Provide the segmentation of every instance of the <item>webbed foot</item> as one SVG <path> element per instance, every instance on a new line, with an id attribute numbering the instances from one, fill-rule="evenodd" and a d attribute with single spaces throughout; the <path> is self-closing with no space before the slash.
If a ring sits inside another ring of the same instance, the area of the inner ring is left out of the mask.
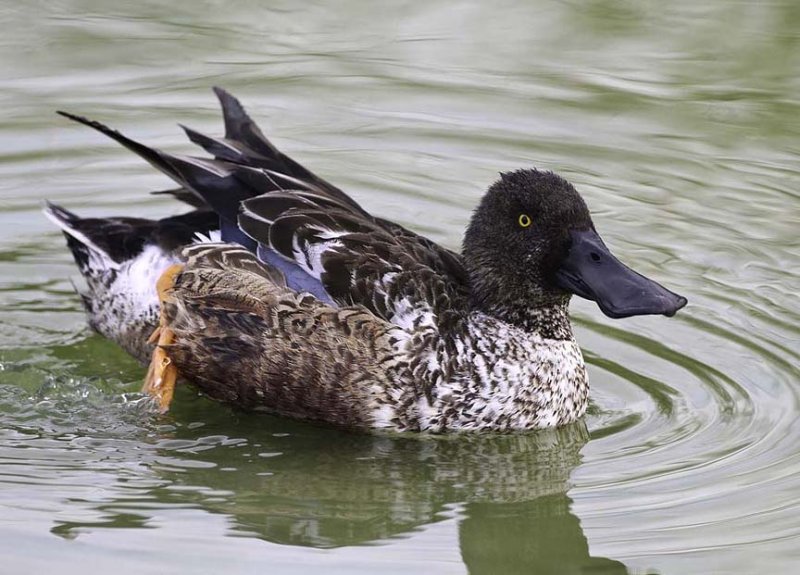
<path id="1" fill-rule="evenodd" d="M 178 373 L 177 368 L 169 356 L 166 347 L 172 344 L 175 340 L 175 333 L 168 327 L 164 309 L 165 305 L 170 299 L 170 292 L 174 285 L 176 277 L 183 269 L 183 265 L 175 264 L 164 271 L 157 282 L 156 288 L 161 306 L 159 325 L 150 337 L 149 342 L 156 344 L 144 383 L 142 392 L 147 394 L 156 399 L 162 413 L 168 412 L 173 396 Z"/>

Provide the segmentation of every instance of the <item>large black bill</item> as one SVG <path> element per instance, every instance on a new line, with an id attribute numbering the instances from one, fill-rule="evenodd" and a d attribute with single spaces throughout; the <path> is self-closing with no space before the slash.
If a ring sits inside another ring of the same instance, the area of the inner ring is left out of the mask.
<path id="1" fill-rule="evenodd" d="M 669 290 L 627 267 L 610 252 L 598 234 L 593 230 L 571 232 L 572 245 L 556 276 L 558 284 L 563 288 L 579 296 L 596 302 L 605 315 L 614 318 L 621 318 L 638 315 L 657 314 L 671 316 L 688 303 L 687 299 Z"/>

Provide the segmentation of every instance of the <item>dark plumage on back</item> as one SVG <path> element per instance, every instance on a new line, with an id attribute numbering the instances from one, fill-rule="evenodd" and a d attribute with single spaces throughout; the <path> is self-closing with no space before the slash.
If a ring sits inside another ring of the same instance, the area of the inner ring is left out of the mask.
<path id="1" fill-rule="evenodd" d="M 216 92 L 222 104 L 226 130 L 226 138 L 213 138 L 184 127 L 191 139 L 216 156 L 213 160 L 171 154 L 143 145 L 98 122 L 63 112 L 64 116 L 100 131 L 136 153 L 202 200 L 221 216 L 222 240 L 235 241 L 254 251 L 258 244 L 266 261 L 281 268 L 296 288 L 311 292 L 338 304 L 361 303 L 380 316 L 389 319 L 396 313 L 395 304 L 405 298 L 414 306 L 421 296 L 443 314 L 435 314 L 446 324 L 452 323 L 449 309 L 454 301 L 462 301 L 467 293 L 467 274 L 458 255 L 397 224 L 371 216 L 346 194 L 280 152 L 266 139 L 235 98 L 217 87 Z M 391 274 L 392 293 L 386 293 L 384 284 L 385 274 Z M 236 233 L 229 233 L 236 221 Z"/>

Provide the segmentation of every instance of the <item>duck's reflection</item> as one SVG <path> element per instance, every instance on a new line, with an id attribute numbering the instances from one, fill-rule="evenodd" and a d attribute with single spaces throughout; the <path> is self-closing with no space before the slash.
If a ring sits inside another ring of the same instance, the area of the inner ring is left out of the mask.
<path id="1" fill-rule="evenodd" d="M 580 573 L 615 574 L 627 573 L 625 566 L 620 562 L 607 558 L 590 556 L 588 545 L 577 517 L 570 512 L 571 500 L 564 494 L 553 493 L 529 501 L 513 503 L 472 503 L 467 506 L 466 517 L 459 525 L 459 532 L 461 555 L 471 574 L 551 574 L 568 575 Z"/>
<path id="2" fill-rule="evenodd" d="M 232 466 L 233 462 L 220 459 L 217 466 L 203 475 L 202 485 L 218 490 L 232 489 L 231 509 L 240 528 L 276 542 L 325 547 L 359 544 L 400 534 L 443 517 L 449 504 L 505 505 L 508 512 L 517 504 L 537 501 L 544 496 L 564 497 L 570 471 L 577 463 L 586 435 L 583 426 L 575 426 L 562 431 L 523 436 L 468 437 L 413 439 L 350 435 L 318 430 L 312 435 L 295 433 L 284 438 L 272 438 L 253 450 L 246 462 L 237 462 L 235 473 L 218 473 L 217 468 Z M 192 472 L 190 481 L 197 481 L 199 473 Z M 207 462 L 209 453 L 202 456 Z"/>
<path id="3" fill-rule="evenodd" d="M 364 544 L 407 534 L 423 526 L 458 514 L 460 552 L 470 573 L 626 573 L 624 565 L 610 559 L 591 557 L 578 519 L 570 511 L 570 500 L 566 495 L 570 473 L 580 461 L 580 451 L 588 436 L 582 423 L 558 430 L 524 435 L 418 438 L 357 435 L 264 417 L 241 419 L 218 415 L 218 408 L 202 428 L 185 425 L 174 432 L 159 451 L 160 463 L 153 465 L 167 486 L 152 489 L 151 497 L 165 504 L 187 503 L 230 516 L 234 529 L 275 543 L 317 547 L 337 547 Z M 79 525 L 59 525 L 62 536 Z"/>

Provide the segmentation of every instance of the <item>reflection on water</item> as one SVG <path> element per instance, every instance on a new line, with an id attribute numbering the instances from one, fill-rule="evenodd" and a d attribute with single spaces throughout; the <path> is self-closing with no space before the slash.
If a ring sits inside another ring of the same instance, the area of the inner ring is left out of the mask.
<path id="1" fill-rule="evenodd" d="M 529 572 L 794 573 L 799 539 L 800 358 L 798 160 L 800 156 L 800 4 L 792 0 L 765 3 L 695 2 L 460 2 L 405 3 L 373 9 L 357 3 L 182 3 L 68 1 L 11 3 L 1 8 L 6 24 L 0 44 L 0 97 L 6 114 L 0 132 L 0 551 L 9 572 L 85 572 L 85 566 L 122 573 L 322 572 L 508 573 Z M 89 215 L 163 216 L 181 208 L 145 192 L 170 184 L 126 151 L 52 115 L 62 108 L 96 117 L 169 151 L 190 151 L 175 121 L 218 135 L 222 129 L 210 85 L 220 84 L 241 98 L 276 143 L 379 215 L 388 216 L 456 249 L 471 208 L 498 171 L 533 165 L 568 176 L 587 199 L 599 230 L 622 259 L 688 296 L 692 304 L 675 319 L 640 318 L 613 323 L 584 301 L 573 304 L 577 335 L 589 363 L 592 405 L 584 427 L 512 438 L 419 439 L 357 436 L 283 420 L 236 415 L 183 391 L 169 417 L 153 416 L 136 392 L 142 369 L 112 345 L 89 333 L 69 279 L 77 274 L 61 237 L 38 213 L 44 196 Z"/>
<path id="2" fill-rule="evenodd" d="M 466 518 L 459 524 L 459 540 L 464 561 L 471 574 L 491 574 L 500 572 L 511 574 L 536 573 L 549 573 L 570 574 L 575 573 L 624 574 L 628 573 L 623 563 L 607 558 L 590 556 L 588 545 L 577 517 L 570 512 L 571 499 L 563 494 L 553 494 L 534 501 L 523 502 L 513 505 L 474 503 L 466 507 Z"/>
<path id="3" fill-rule="evenodd" d="M 56 520 L 51 533 L 71 539 L 92 528 L 146 528 L 152 518 L 145 510 L 152 504 L 168 506 L 198 505 L 209 512 L 230 517 L 230 531 L 280 544 L 324 548 L 334 548 L 389 540 L 448 517 L 454 505 L 459 505 L 458 536 L 463 559 L 470 573 L 591 572 L 626 573 L 622 563 L 592 556 L 578 519 L 570 512 L 569 475 L 580 462 L 580 451 L 589 437 L 583 422 L 555 431 L 515 436 L 476 436 L 437 438 L 356 435 L 330 429 L 314 430 L 275 418 L 246 417 L 242 422 L 210 412 L 219 408 L 207 404 L 208 417 L 216 420 L 203 426 L 203 433 L 234 430 L 247 434 L 247 439 L 214 434 L 198 437 L 196 428 L 181 427 L 161 435 L 151 452 L 154 487 L 137 495 L 133 507 L 130 493 L 106 499 L 94 509 L 97 515 L 83 520 Z"/>

